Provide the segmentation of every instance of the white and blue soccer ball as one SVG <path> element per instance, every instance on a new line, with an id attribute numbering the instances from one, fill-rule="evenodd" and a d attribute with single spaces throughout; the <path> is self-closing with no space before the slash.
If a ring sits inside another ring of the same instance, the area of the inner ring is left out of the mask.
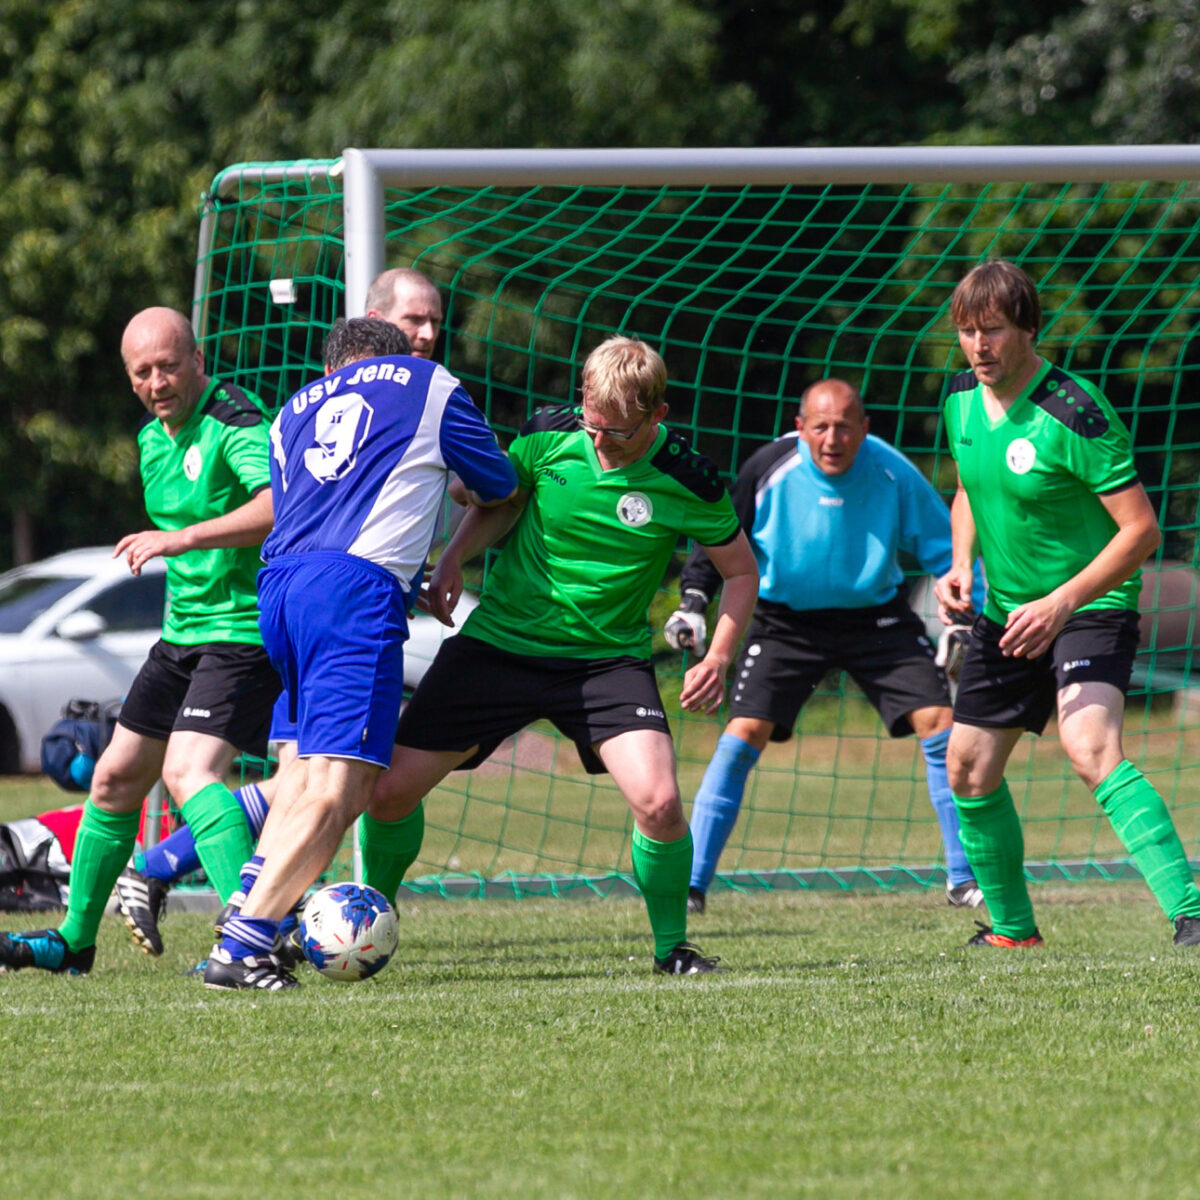
<path id="1" fill-rule="evenodd" d="M 348 882 L 326 885 L 311 896 L 302 912 L 299 934 L 304 956 L 317 971 L 331 979 L 350 982 L 366 979 L 378 973 L 389 962 L 397 947 L 399 934 L 397 914 L 384 895 L 372 887 Z"/>

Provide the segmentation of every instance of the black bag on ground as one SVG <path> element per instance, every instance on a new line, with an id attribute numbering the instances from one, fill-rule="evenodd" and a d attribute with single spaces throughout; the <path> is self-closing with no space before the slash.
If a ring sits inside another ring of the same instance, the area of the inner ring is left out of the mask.
<path id="1" fill-rule="evenodd" d="M 89 788 L 95 763 L 111 739 L 120 705 L 116 702 L 107 704 L 73 698 L 62 710 L 62 716 L 43 737 L 41 747 L 41 770 L 67 792 L 86 792 Z"/>
<path id="2" fill-rule="evenodd" d="M 32 817 L 0 825 L 0 911 L 42 911 L 63 907 L 67 900 L 70 869 L 58 839 L 50 829 Z"/>

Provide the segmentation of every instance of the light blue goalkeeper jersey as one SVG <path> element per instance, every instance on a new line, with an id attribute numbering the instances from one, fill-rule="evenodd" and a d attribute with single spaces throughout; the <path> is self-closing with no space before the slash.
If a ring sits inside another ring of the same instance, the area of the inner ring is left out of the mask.
<path id="1" fill-rule="evenodd" d="M 760 570 L 759 598 L 797 610 L 879 607 L 895 597 L 905 578 L 899 559 L 901 551 L 911 554 L 926 574 L 943 575 L 951 566 L 951 532 L 948 506 L 907 457 L 877 437 L 867 436 L 847 473 L 827 476 L 813 464 L 808 447 L 798 434 L 789 434 L 757 450 L 741 468 L 732 491 L 733 502 L 752 545 Z M 685 565 L 680 586 L 711 597 L 719 586 L 719 575 L 698 548 Z"/>

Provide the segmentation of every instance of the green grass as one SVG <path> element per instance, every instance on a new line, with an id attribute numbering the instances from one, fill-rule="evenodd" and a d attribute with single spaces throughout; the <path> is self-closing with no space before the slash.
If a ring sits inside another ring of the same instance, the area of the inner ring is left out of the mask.
<path id="1" fill-rule="evenodd" d="M 915 738 L 887 739 L 873 710 L 862 700 L 821 698 L 804 708 L 797 735 L 786 743 L 769 745 L 749 780 L 741 816 L 722 859 L 722 871 L 760 871 L 855 867 L 862 864 L 925 867 L 941 861 L 940 832 L 927 795 L 924 764 Z M 607 777 L 588 777 L 581 769 L 572 746 L 540 726 L 521 734 L 515 746 L 477 772 L 452 774 L 429 798 L 425 844 L 413 875 L 474 871 L 488 877 L 503 873 L 603 873 L 618 869 L 628 872 L 631 822 L 625 803 Z M 1030 860 L 1121 859 L 1125 854 L 1092 796 L 1072 772 L 1050 724 L 1046 737 L 1021 739 L 1007 773 L 1022 820 Z M 1189 782 L 1200 757 L 1200 732 L 1180 722 L 1169 710 L 1140 713 L 1131 705 L 1125 737 L 1126 751 L 1163 792 L 1185 845 L 1192 851 L 1200 840 L 1200 802 Z M 718 720 L 675 718 L 681 791 L 690 804 L 722 728 Z"/>
<path id="2" fill-rule="evenodd" d="M 96 972 L 80 980 L 27 972 L 0 976 L 0 1057 L 5 1194 L 13 1196 L 127 1197 L 158 1191 L 173 1197 L 328 1196 L 517 1197 L 1004 1197 L 1200 1197 L 1200 1144 L 1194 1132 L 1200 951 L 1174 951 L 1165 922 L 1141 886 L 1058 886 L 1034 891 L 1045 949 L 1011 953 L 963 948 L 972 920 L 929 893 L 835 897 L 807 893 L 719 894 L 692 934 L 731 968 L 718 979 L 654 979 L 640 902 L 424 902 L 404 907 L 398 959 L 374 982 L 341 987 L 306 972 L 298 992 L 271 996 L 212 993 L 181 973 L 209 948 L 206 918 L 176 913 L 166 923 L 167 954 L 156 963 L 135 953 L 116 920 L 105 920 Z"/>

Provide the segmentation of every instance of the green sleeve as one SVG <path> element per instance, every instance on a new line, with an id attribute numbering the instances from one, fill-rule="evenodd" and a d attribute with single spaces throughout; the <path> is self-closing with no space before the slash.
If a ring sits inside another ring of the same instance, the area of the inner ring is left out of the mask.
<path id="1" fill-rule="evenodd" d="M 714 546 L 724 545 L 735 538 L 741 527 L 728 492 L 723 492 L 721 498 L 714 502 L 706 502 L 697 498 L 688 508 L 682 534 L 701 545 Z"/>
<path id="2" fill-rule="evenodd" d="M 536 448 L 534 444 L 538 439 L 537 435 L 518 435 L 509 446 L 508 455 L 516 471 L 519 490 L 532 491 L 534 484 L 533 464 L 536 458 Z"/>
<path id="3" fill-rule="evenodd" d="M 1092 492 L 1101 494 L 1119 489 L 1137 479 L 1130 436 L 1122 420 L 1101 392 L 1087 381 L 1079 380 L 1082 385 L 1097 403 L 1107 420 L 1107 429 L 1097 438 L 1070 438 L 1066 467 Z"/>
<path id="4" fill-rule="evenodd" d="M 270 455 L 269 425 L 265 417 L 254 426 L 227 426 L 224 432 L 224 452 L 230 468 L 240 483 L 250 495 L 270 485 L 269 459 Z"/>

